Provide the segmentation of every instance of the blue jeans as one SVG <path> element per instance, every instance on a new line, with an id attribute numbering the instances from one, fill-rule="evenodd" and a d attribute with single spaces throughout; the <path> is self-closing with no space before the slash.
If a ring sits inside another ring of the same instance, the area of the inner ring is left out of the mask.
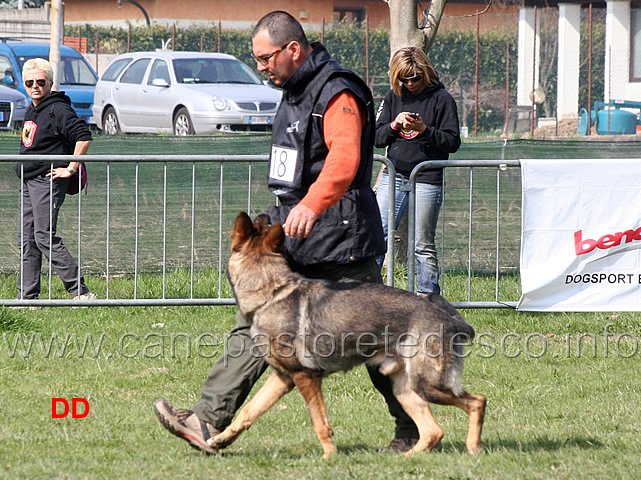
<path id="1" fill-rule="evenodd" d="M 438 260 L 435 243 L 435 235 L 440 208 L 443 197 L 443 186 L 423 183 L 416 183 L 415 235 L 415 256 L 417 264 L 417 293 L 440 293 Z M 382 178 L 376 194 L 381 216 L 386 243 L 388 235 L 388 214 L 389 176 L 386 172 Z M 401 220 L 407 209 L 409 201 L 409 192 L 401 192 L 401 186 L 408 181 L 397 175 L 395 182 L 395 214 L 396 220 L 395 229 L 399 226 Z M 380 267 L 383 263 L 384 256 L 376 258 Z"/>

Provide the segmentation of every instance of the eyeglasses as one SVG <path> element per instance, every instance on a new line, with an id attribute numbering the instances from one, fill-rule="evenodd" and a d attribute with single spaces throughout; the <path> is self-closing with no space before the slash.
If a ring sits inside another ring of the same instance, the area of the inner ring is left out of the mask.
<path id="1" fill-rule="evenodd" d="M 269 60 L 277 54 L 284 50 L 291 42 L 288 42 L 287 44 L 269 54 L 260 56 L 256 56 L 252 51 L 251 55 L 257 62 L 264 66 L 268 66 Z"/>
<path id="2" fill-rule="evenodd" d="M 43 87 L 47 84 L 47 80 L 45 79 L 37 79 L 35 82 L 36 82 L 38 86 Z M 26 80 L 24 83 L 27 88 L 32 88 L 34 84 L 34 82 L 34 80 Z"/>
<path id="3" fill-rule="evenodd" d="M 422 75 L 420 74 L 416 74 L 416 75 L 405 77 L 400 78 L 401 83 L 405 84 L 411 81 L 412 82 L 417 82 L 421 80 L 422 79 Z"/>

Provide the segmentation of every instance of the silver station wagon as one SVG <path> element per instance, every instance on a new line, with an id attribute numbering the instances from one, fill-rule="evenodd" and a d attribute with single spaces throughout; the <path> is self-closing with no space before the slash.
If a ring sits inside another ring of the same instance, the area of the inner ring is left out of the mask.
<path id="1" fill-rule="evenodd" d="M 132 133 L 173 133 L 177 135 L 212 134 L 219 132 L 253 131 L 262 132 L 271 132 L 271 124 L 281 99 L 281 91 L 265 85 L 249 67 L 231 55 L 214 53 L 160 51 L 162 52 L 138 52 L 119 55 L 110 64 L 96 85 L 94 97 L 93 113 L 96 124 L 105 134 Z"/>

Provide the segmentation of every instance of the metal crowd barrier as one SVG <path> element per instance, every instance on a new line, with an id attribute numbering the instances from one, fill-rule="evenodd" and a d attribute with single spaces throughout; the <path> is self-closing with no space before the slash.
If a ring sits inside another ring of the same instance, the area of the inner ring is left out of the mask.
<path id="1" fill-rule="evenodd" d="M 87 163 L 91 171 L 91 163 L 101 163 L 106 165 L 106 251 L 104 273 L 107 281 L 106 296 L 92 301 L 51 298 L 53 270 L 49 259 L 49 298 L 33 300 L 0 299 L 0 306 L 148 306 L 193 305 L 235 305 L 235 298 L 222 296 L 222 272 L 226 269 L 221 246 L 223 242 L 223 199 L 224 165 L 236 163 L 248 164 L 247 193 L 247 212 L 252 210 L 252 165 L 267 163 L 268 155 L 108 155 L 60 156 L 0 155 L 0 162 L 28 162 L 81 161 Z M 111 164 L 135 163 L 135 213 L 133 291 L 133 298 L 113 298 L 110 289 L 110 244 L 111 226 L 110 222 Z M 194 296 L 194 228 L 196 220 L 195 202 L 196 174 L 196 164 L 219 164 L 220 179 L 218 226 L 218 295 L 211 298 L 199 298 Z M 191 206 L 190 275 L 189 296 L 185 298 L 166 298 L 167 268 L 167 181 L 168 164 L 191 164 Z M 160 298 L 138 298 L 138 284 L 140 275 L 138 254 L 141 240 L 139 236 L 139 166 L 148 163 L 163 163 L 162 262 L 162 294 Z M 496 295 L 494 301 L 471 301 L 472 262 L 468 252 L 468 301 L 452 303 L 457 307 L 468 308 L 513 308 L 517 302 L 500 300 L 498 291 L 499 267 L 498 263 L 500 186 L 499 172 L 508 167 L 519 167 L 519 160 L 476 161 L 451 160 L 447 161 L 424 162 L 416 167 L 409 178 L 410 200 L 407 214 L 408 220 L 408 290 L 413 292 L 416 273 L 414 261 L 414 224 L 416 175 L 423 169 L 433 167 L 470 167 L 470 208 L 469 221 L 472 222 L 472 167 L 497 167 L 497 205 L 496 226 L 497 236 Z M 394 215 L 395 195 L 394 188 L 389 188 L 389 211 L 387 271 L 386 283 L 394 286 L 396 228 Z M 83 194 L 78 196 L 78 248 L 73 253 L 82 270 L 82 224 Z M 391 163 L 383 156 L 375 155 L 375 166 L 381 163 L 387 167 L 391 178 L 395 177 L 395 171 Z M 473 241 L 471 228 L 468 241 L 470 248 Z M 443 223 L 444 211 L 439 222 Z M 445 265 L 441 257 L 441 269 Z"/>
<path id="2" fill-rule="evenodd" d="M 509 167 L 520 167 L 520 160 L 447 160 L 422 162 L 414 168 L 410 175 L 408 188 L 410 189 L 408 211 L 408 257 L 407 261 L 408 271 L 408 291 L 413 292 L 416 274 L 414 258 L 415 240 L 415 224 L 413 220 L 415 215 L 416 203 L 415 199 L 416 191 L 416 178 L 419 172 L 427 168 L 470 167 L 469 188 L 469 197 L 467 275 L 467 301 L 451 302 L 455 307 L 462 308 L 516 308 L 518 301 L 501 300 L 499 295 L 500 265 L 500 220 L 501 190 L 500 173 Z M 471 288 L 472 270 L 472 254 L 473 236 L 472 232 L 473 212 L 472 191 L 474 182 L 473 168 L 496 168 L 496 217 L 495 227 L 496 231 L 495 242 L 496 247 L 495 256 L 495 297 L 493 301 L 471 301 Z M 443 232 L 445 227 L 445 222 L 443 218 L 446 212 L 441 212 L 440 224 Z M 441 255 L 441 275 L 445 263 Z M 446 238 L 444 232 L 442 236 L 443 242 Z M 441 254 L 444 250 L 442 245 Z"/>

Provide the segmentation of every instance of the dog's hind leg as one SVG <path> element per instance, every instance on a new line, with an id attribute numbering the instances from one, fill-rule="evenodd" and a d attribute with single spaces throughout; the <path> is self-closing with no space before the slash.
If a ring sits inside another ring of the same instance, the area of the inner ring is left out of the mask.
<path id="1" fill-rule="evenodd" d="M 263 386 L 239 413 L 236 418 L 223 432 L 208 440 L 208 442 L 212 447 L 223 448 L 234 442 L 242 432 L 248 429 L 256 420 L 259 417 L 272 407 L 277 401 L 294 388 L 294 383 L 292 379 L 273 368 L 271 373 Z"/>
<path id="2" fill-rule="evenodd" d="M 450 405 L 455 406 L 465 411 L 469 418 L 469 427 L 466 442 L 466 447 L 469 453 L 476 454 L 481 452 L 481 436 L 484 419 L 486 404 L 486 398 L 480 395 L 476 395 L 463 391 L 456 395 L 450 391 L 433 388 L 425 388 L 426 397 L 430 402 L 443 405 Z"/>
<path id="3" fill-rule="evenodd" d="M 427 449 L 432 450 L 439 444 L 443 437 L 443 431 L 434 418 L 429 403 L 422 398 L 419 394 L 410 388 L 405 372 L 391 376 L 395 396 L 405 411 L 415 423 L 419 432 L 419 441 L 405 455 L 410 455 Z"/>
<path id="4" fill-rule="evenodd" d="M 294 380 L 306 403 L 314 429 L 323 448 L 324 452 L 323 458 L 328 458 L 336 452 L 336 447 L 332 437 L 333 433 L 327 414 L 326 408 L 322 392 L 322 377 L 318 376 L 312 376 L 304 372 L 299 372 L 294 375 Z"/>
<path id="5" fill-rule="evenodd" d="M 481 453 L 481 436 L 484 419 L 486 404 L 487 401 L 485 397 L 464 392 L 460 397 L 454 397 L 452 404 L 464 410 L 469 417 L 469 428 L 466 442 L 466 446 L 469 453 L 476 454 Z"/>

